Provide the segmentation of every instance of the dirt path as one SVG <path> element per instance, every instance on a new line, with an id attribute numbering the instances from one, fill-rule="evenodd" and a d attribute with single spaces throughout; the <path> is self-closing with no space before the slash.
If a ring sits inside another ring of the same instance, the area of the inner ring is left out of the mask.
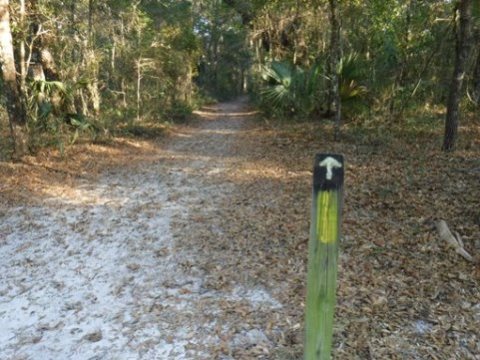
<path id="1" fill-rule="evenodd" d="M 379 136 L 378 132 L 361 134 L 346 125 L 343 142 L 332 142 L 332 127 L 322 122 L 288 123 L 257 121 L 244 102 L 216 106 L 198 113 L 198 120 L 183 126 L 175 126 L 169 140 L 116 139 L 111 144 L 88 144 L 72 147 L 66 162 L 50 149 L 24 164 L 0 163 L 0 360 L 139 359 L 298 360 L 302 355 L 302 343 L 312 158 L 315 152 L 336 152 L 345 154 L 347 170 L 334 342 L 334 359 L 479 359 L 480 275 L 478 264 L 465 261 L 440 240 L 433 225 L 440 215 L 463 237 L 466 249 L 478 259 L 480 244 L 478 171 L 478 151 L 468 149 L 451 154 L 440 153 L 439 134 Z"/>
<path id="2" fill-rule="evenodd" d="M 0 359 L 230 359 L 235 351 L 256 348 L 260 359 L 267 354 L 271 345 L 264 328 L 238 327 L 256 311 L 269 312 L 281 309 L 282 305 L 265 287 L 222 281 L 222 262 L 233 254 L 220 259 L 214 259 L 202 239 L 225 236 L 220 220 L 222 207 L 235 188 L 234 182 L 214 180 L 239 164 L 233 146 L 248 117 L 244 103 L 237 102 L 208 109 L 199 114 L 202 119 L 197 126 L 183 128 L 164 150 L 156 152 L 149 163 L 115 168 L 103 174 L 95 181 L 85 180 L 61 196 L 48 198 L 40 205 L 1 209 L 0 242 Z"/>

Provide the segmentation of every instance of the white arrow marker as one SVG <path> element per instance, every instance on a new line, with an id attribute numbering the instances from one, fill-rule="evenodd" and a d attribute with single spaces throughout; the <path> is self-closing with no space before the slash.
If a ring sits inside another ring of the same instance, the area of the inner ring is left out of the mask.
<path id="1" fill-rule="evenodd" d="M 332 168 L 341 168 L 342 164 L 334 158 L 332 157 L 326 157 L 324 160 L 319 163 L 320 168 L 321 167 L 326 167 L 327 171 L 326 174 L 326 178 L 327 180 L 331 180 L 333 176 Z"/>

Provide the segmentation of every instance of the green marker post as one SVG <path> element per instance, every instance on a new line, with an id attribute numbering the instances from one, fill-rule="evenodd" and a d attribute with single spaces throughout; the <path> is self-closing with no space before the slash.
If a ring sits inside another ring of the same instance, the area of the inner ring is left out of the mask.
<path id="1" fill-rule="evenodd" d="M 343 194 L 344 169 L 343 156 L 335 154 L 317 154 L 315 160 L 313 182 L 313 198 L 311 226 L 309 244 L 307 290 L 306 313 L 306 336 L 304 360 L 330 360 L 332 340 L 334 312 L 335 310 L 338 254 Z"/>

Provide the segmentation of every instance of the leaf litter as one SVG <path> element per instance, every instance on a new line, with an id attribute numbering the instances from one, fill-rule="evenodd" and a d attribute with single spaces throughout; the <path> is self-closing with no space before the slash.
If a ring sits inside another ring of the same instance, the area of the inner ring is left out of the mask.
<path id="1" fill-rule="evenodd" d="M 480 196 L 478 124 L 461 134 L 471 146 L 447 155 L 436 150 L 439 146 L 430 133 L 413 142 L 401 134 L 383 139 L 360 137 L 347 127 L 342 141 L 334 144 L 330 126 L 319 123 L 270 123 L 262 121 L 242 102 L 225 104 L 197 113 L 197 121 L 173 128 L 168 139 L 157 141 L 122 140 L 110 145 L 81 145 L 72 150 L 69 162 L 58 160 L 53 152 L 27 159 L 28 164 L 1 165 L 3 192 L 0 214 L 0 356 L 4 359 L 68 358 L 73 359 L 301 359 L 302 351 L 307 248 L 310 208 L 312 160 L 315 152 L 342 152 L 347 159 L 345 200 L 334 345 L 334 359 L 478 359 L 480 355 L 480 273 L 477 260 L 480 249 Z M 433 224 L 442 218 L 463 237 L 466 248 L 476 261 L 468 263 L 439 240 Z"/>

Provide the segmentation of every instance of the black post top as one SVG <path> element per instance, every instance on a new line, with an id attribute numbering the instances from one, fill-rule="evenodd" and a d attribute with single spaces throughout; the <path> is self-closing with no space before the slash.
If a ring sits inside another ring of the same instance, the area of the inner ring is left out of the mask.
<path id="1" fill-rule="evenodd" d="M 315 158 L 313 180 L 313 188 L 314 192 L 329 190 L 339 190 L 343 186 L 344 176 L 344 160 L 343 155 L 326 153 L 327 154 L 317 154 Z"/>

